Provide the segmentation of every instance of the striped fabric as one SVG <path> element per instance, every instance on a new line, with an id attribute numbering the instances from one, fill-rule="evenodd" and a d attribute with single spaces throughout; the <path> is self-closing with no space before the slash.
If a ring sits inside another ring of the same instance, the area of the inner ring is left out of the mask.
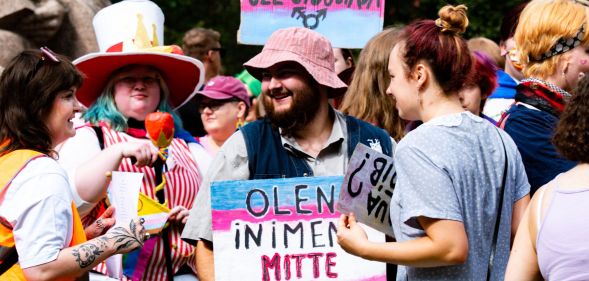
<path id="1" fill-rule="evenodd" d="M 169 171 L 165 174 L 167 182 L 165 189 L 166 199 L 168 202 L 168 207 L 171 209 L 177 206 L 183 206 L 190 209 L 198 191 L 201 181 L 201 173 L 186 143 L 182 140 L 175 138 L 169 148 L 169 157 L 167 163 Z M 187 263 L 194 271 L 195 257 L 193 254 L 194 247 L 181 240 L 181 235 L 182 229 L 176 225 L 171 225 L 170 234 L 170 242 L 172 254 L 173 268 L 174 272 Z M 142 280 L 151 280 L 155 281 L 162 280 L 167 280 L 167 277 L 162 239 L 158 238 L 154 251 L 150 258 L 147 266 L 147 270 L 144 274 Z M 122 160 L 119 171 L 132 172 L 140 172 L 144 173 L 143 184 L 139 191 L 157 201 L 155 194 L 155 174 L 153 169 L 148 167 L 138 168 L 132 164 L 130 159 L 126 158 Z M 118 143 L 131 140 L 131 137 L 123 133 L 113 131 L 106 127 L 102 127 L 105 147 Z M 106 267 L 102 264 L 94 269 L 106 275 Z"/>

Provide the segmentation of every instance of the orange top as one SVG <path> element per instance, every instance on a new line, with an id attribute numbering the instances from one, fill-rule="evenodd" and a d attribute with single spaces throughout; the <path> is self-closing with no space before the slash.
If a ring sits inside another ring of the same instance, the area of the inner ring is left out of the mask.
<path id="1" fill-rule="evenodd" d="M 0 205 L 3 203 L 6 192 L 13 179 L 17 176 L 19 172 L 23 170 L 30 161 L 40 157 L 46 157 L 46 155 L 36 151 L 30 150 L 17 150 L 0 156 L 0 170 L 3 171 L 0 175 Z M 73 218 L 73 232 L 71 241 L 69 247 L 77 245 L 87 241 L 83 227 L 75 204 L 72 201 L 71 206 Z M 5 247 L 14 247 L 15 245 L 12 229 L 12 225 L 2 218 L 0 218 L 0 246 Z M 10 269 L 0 276 L 0 280 L 26 280 L 23 272 L 19 265 L 15 264 Z"/>

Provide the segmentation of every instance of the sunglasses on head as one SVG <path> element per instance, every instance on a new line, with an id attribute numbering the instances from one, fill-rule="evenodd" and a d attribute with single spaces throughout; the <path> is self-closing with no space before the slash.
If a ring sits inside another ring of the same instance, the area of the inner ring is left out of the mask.
<path id="1" fill-rule="evenodd" d="M 33 78 L 43 64 L 48 63 L 52 64 L 56 64 L 60 62 L 60 61 L 56 54 L 46 46 L 40 48 L 41 53 L 38 61 L 32 70 L 29 74 L 28 79 L 29 77 L 29 82 Z"/>

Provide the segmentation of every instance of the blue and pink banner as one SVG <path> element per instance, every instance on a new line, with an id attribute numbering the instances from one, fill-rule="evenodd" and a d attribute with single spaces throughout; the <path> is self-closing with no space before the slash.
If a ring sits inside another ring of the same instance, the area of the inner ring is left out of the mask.
<path id="1" fill-rule="evenodd" d="M 309 28 L 325 35 L 331 42 L 334 47 L 347 48 L 363 48 L 368 40 L 383 29 L 384 9 L 384 0 L 241 0 L 241 22 L 238 34 L 238 42 L 243 44 L 264 45 L 268 37 L 277 29 L 296 26 Z"/>
<path id="2" fill-rule="evenodd" d="M 265 180 L 213 182 L 211 187 L 212 221 L 216 280 L 371 280 L 385 280 L 385 263 L 368 261 L 348 254 L 341 249 L 337 243 L 336 231 L 340 214 L 335 209 L 344 177 L 336 177 L 312 177 Z M 384 235 L 372 229 L 366 228 L 371 241 L 384 241 Z"/>

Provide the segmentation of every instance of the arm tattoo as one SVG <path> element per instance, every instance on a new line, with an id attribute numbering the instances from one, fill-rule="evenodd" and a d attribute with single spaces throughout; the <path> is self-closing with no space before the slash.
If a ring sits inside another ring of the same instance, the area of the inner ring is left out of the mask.
<path id="1" fill-rule="evenodd" d="M 99 237 L 96 239 L 83 244 L 72 251 L 72 255 L 76 258 L 76 261 L 81 268 L 85 268 L 93 264 L 100 255 L 104 253 L 111 240 L 116 252 L 144 245 L 142 239 L 143 235 L 142 231 L 138 230 L 133 221 L 130 221 L 129 228 L 127 229 L 120 226 L 113 228 L 104 235 Z"/>
<path id="2" fill-rule="evenodd" d="M 118 251 L 136 247 L 137 245 L 142 246 L 143 244 L 143 236 L 142 232 L 138 230 L 133 221 L 131 221 L 129 225 L 129 229 L 124 228 L 119 226 L 114 228 L 106 234 L 108 240 L 114 240 L 115 249 L 118 253 Z"/>
<path id="3" fill-rule="evenodd" d="M 73 250 L 72 254 L 76 259 L 76 261 L 81 268 L 85 268 L 93 264 L 98 256 L 104 252 L 103 248 L 93 244 L 93 243 L 82 244 L 79 248 Z"/>

